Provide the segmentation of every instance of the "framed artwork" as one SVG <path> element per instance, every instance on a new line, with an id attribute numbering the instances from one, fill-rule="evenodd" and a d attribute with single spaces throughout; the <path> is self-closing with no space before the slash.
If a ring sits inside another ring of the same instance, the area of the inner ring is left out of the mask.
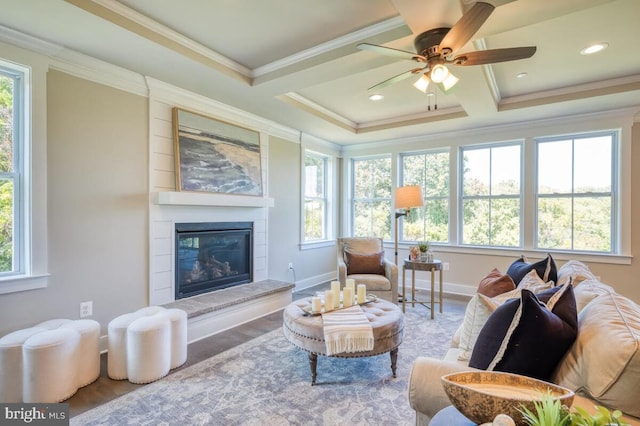
<path id="1" fill-rule="evenodd" d="M 262 196 L 260 137 L 258 132 L 209 117 L 175 107 L 173 111 L 176 187 L 178 191 L 187 191 Z"/>

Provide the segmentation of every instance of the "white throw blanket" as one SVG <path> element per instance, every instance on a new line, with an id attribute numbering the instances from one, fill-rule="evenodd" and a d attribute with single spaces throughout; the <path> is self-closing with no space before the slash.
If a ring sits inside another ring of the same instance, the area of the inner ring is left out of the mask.
<path id="1" fill-rule="evenodd" d="M 374 344 L 373 328 L 362 309 L 358 304 L 351 307 L 322 314 L 327 355 L 331 355 L 343 353 L 363 352 L 373 350 Z"/>

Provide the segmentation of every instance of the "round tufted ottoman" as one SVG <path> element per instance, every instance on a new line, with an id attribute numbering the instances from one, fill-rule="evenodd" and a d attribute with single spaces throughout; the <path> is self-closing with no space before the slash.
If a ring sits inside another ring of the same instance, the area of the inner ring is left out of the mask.
<path id="1" fill-rule="evenodd" d="M 365 357 L 378 355 L 389 352 L 391 359 L 391 367 L 394 378 L 396 375 L 396 367 L 398 348 L 404 338 L 404 316 L 400 308 L 393 303 L 378 299 L 377 301 L 362 305 L 362 309 L 372 326 L 374 338 L 374 346 L 372 351 L 335 354 L 330 356 L 344 358 Z M 321 315 L 310 316 L 303 309 L 311 304 L 310 297 L 293 302 L 285 308 L 283 315 L 283 331 L 286 338 L 294 345 L 308 352 L 312 379 L 312 385 L 315 384 L 317 375 L 316 371 L 318 355 L 326 355 L 326 344 L 324 338 L 323 320 Z"/>

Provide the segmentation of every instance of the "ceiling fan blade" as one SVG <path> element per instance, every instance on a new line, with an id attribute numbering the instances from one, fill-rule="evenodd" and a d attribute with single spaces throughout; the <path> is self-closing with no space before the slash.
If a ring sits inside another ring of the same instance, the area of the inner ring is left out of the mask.
<path id="1" fill-rule="evenodd" d="M 422 68 L 415 68 L 415 69 L 404 72 L 379 83 L 369 88 L 368 90 L 377 89 L 383 88 L 396 83 L 412 76 L 413 75 L 418 73 L 424 69 Z"/>
<path id="2" fill-rule="evenodd" d="M 398 57 L 403 59 L 414 60 L 421 62 L 426 62 L 426 58 L 421 55 L 411 52 L 403 50 L 391 48 L 383 46 L 366 43 L 361 43 L 357 45 L 357 48 L 379 54 L 389 56 Z"/>
<path id="3" fill-rule="evenodd" d="M 530 58 L 536 51 L 536 46 L 531 46 L 529 47 L 521 47 L 497 49 L 470 52 L 458 55 L 451 61 L 456 65 L 468 66 L 475 65 L 479 65 L 495 63 L 523 59 Z"/>
<path id="4" fill-rule="evenodd" d="M 476 2 L 472 8 L 459 19 L 457 23 L 453 26 L 445 36 L 440 43 L 440 50 L 445 56 L 457 51 L 464 46 L 479 29 L 489 17 L 495 8 L 494 6 L 488 3 L 480 2 Z"/>

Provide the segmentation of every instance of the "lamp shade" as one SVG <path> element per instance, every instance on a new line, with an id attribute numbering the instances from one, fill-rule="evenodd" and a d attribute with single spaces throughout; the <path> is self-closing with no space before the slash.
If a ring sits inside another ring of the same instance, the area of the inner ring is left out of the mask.
<path id="1" fill-rule="evenodd" d="M 420 207 L 424 205 L 422 193 L 422 189 L 418 186 L 405 186 L 396 188 L 394 196 L 395 208 L 408 210 L 414 207 Z"/>

